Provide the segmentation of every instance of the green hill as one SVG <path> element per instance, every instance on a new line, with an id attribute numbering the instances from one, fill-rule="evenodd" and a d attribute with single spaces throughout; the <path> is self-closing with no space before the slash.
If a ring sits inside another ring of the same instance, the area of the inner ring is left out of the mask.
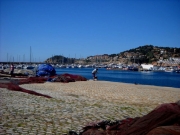
<path id="1" fill-rule="evenodd" d="M 65 57 L 60 55 L 56 55 L 52 57 L 47 59 L 45 62 L 48 63 L 56 63 L 67 64 L 78 63 L 82 63 L 87 64 L 99 61 L 108 63 L 113 62 L 120 63 L 118 62 L 125 63 L 147 63 L 151 63 L 156 62 L 159 60 L 163 60 L 171 58 L 180 58 L 180 48 L 162 47 L 155 46 L 151 45 L 146 45 L 142 46 L 139 46 L 139 47 L 124 51 L 117 54 L 106 54 L 106 57 L 102 57 L 105 55 L 102 55 L 90 56 L 85 59 L 78 59 Z"/>
<path id="2" fill-rule="evenodd" d="M 134 59 L 139 61 L 139 63 L 150 63 L 155 62 L 161 59 L 161 60 L 168 59 L 172 57 L 174 58 L 175 57 L 179 57 L 180 59 L 180 48 L 161 47 L 159 47 L 151 45 L 146 45 L 144 46 L 140 46 L 136 48 L 125 51 L 118 54 L 120 56 L 118 57 L 127 58 Z"/>

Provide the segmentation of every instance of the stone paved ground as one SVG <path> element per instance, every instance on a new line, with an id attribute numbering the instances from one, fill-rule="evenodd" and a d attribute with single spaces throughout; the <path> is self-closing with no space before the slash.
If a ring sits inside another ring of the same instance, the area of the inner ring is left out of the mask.
<path id="1" fill-rule="evenodd" d="M 46 83 L 44 84 L 30 84 L 22 85 L 22 87 L 29 89 L 33 89 L 38 92 L 52 96 L 53 98 L 50 99 L 38 96 L 31 95 L 26 93 L 11 91 L 4 88 L 0 88 L 0 134 L 27 135 L 27 134 L 32 135 L 38 134 L 50 135 L 54 134 L 61 135 L 66 134 L 70 130 L 74 130 L 80 132 L 83 126 L 90 122 L 94 121 L 109 120 L 120 120 L 129 117 L 135 117 L 142 116 L 146 114 L 152 110 L 156 106 L 137 105 L 139 104 L 134 105 L 127 103 L 116 102 L 112 100 L 108 100 L 105 98 L 99 98 L 97 93 L 97 98 L 86 95 L 86 91 L 79 94 L 71 91 L 70 88 L 74 86 L 74 89 L 80 89 L 81 85 L 79 83 L 57 84 Z M 90 86 L 94 89 L 95 87 L 100 90 L 94 82 L 94 86 Z M 93 82 L 86 82 L 86 86 L 90 85 Z M 106 87 L 103 85 L 104 89 Z M 63 85 L 65 88 L 64 90 Z"/>

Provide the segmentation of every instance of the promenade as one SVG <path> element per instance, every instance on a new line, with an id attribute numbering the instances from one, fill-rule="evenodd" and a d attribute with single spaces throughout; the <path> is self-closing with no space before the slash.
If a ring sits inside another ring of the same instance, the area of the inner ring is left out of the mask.
<path id="1" fill-rule="evenodd" d="M 31 95 L 26 93 L 8 90 L 4 88 L 0 88 L 0 134 L 27 135 L 27 134 L 32 135 L 38 134 L 51 135 L 55 134 L 60 135 L 67 134 L 68 131 L 73 130 L 80 132 L 85 125 L 91 122 L 97 121 L 108 120 L 112 120 L 112 121 L 124 119 L 128 117 L 139 117 L 147 114 L 157 106 L 163 103 L 175 102 L 180 99 L 180 90 L 176 88 L 163 87 L 140 85 L 120 83 L 101 81 L 83 81 L 67 83 L 48 82 L 41 84 L 28 84 L 20 85 L 20 87 L 38 92 L 39 93 L 51 96 L 53 98 L 47 98 L 39 96 Z"/>

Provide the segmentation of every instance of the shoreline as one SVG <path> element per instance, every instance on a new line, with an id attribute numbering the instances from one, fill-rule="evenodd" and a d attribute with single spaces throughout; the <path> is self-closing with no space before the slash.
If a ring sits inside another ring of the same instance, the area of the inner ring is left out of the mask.
<path id="1" fill-rule="evenodd" d="M 144 84 L 138 83 L 135 82 L 135 83 L 122 82 L 112 81 L 101 80 L 96 80 L 100 82 L 100 81 L 105 82 L 119 83 L 125 84 L 136 85 L 148 86 L 151 87 L 151 86 L 154 87 L 152 86 L 157 87 L 169 88 L 172 89 L 170 88 L 180 89 L 179 87 L 173 87 L 167 86 L 153 85 Z M 94 81 L 91 79 L 87 80 L 90 81 Z"/>
<path id="2" fill-rule="evenodd" d="M 111 81 L 101 80 L 96 80 L 99 82 L 104 82 L 119 83 L 125 84 L 136 85 L 148 86 L 152 87 L 150 86 L 154 87 L 152 86 L 159 87 L 169 88 L 172 89 L 170 88 L 180 89 L 177 87 L 164 86 L 156 85 L 150 85 L 138 83 L 134 82 L 136 83 L 130 83 L 126 82 L 128 83 L 124 82 Z M 12 77 L 9 75 L 5 75 L 7 76 L 0 76 L 0 83 L 3 82 L 10 82 L 12 80 L 23 79 L 30 78 L 27 76 L 22 76 Z M 91 79 L 87 80 L 89 79 L 86 80 L 89 81 L 94 81 Z"/>
<path id="3" fill-rule="evenodd" d="M 116 79 L 112 79 L 102 78 L 101 79 L 100 81 L 104 81 L 102 80 L 104 79 L 105 82 L 106 80 L 112 82 L 125 83 L 132 84 L 145 85 L 156 86 L 165 87 L 176 88 L 180 88 L 179 83 L 177 81 L 178 78 L 174 78 L 170 81 L 167 81 L 167 83 L 162 83 L 165 81 L 161 81 L 164 79 L 162 77 L 160 80 L 160 83 L 158 83 L 159 81 L 157 82 L 158 81 L 153 82 L 153 80 L 149 80 L 149 82 L 147 82 L 148 80 L 143 81 L 141 77 L 140 80 L 136 80 L 136 77 L 135 79 L 130 81 L 126 81 L 122 82 L 123 80 Z M 16 72 L 15 72 L 17 76 L 14 78 L 28 78 L 28 75 L 25 73 L 27 73 L 31 76 L 35 75 L 32 72 L 32 70 L 23 69 L 19 70 L 21 69 L 16 69 Z M 0 78 L 10 78 L 10 75 L 8 74 L 4 74 L 0 73 Z M 61 75 L 62 74 L 58 74 L 58 69 L 57 71 L 57 75 Z M 92 78 L 89 78 L 89 76 L 85 78 L 90 79 Z M 4 71 L 6 71 L 6 72 L 10 70 L 8 69 Z M 78 74 L 73 73 L 72 74 L 76 75 Z M 131 72 L 135 72 L 133 71 L 128 71 Z M 87 71 L 90 72 L 92 71 Z M 176 79 L 176 80 L 172 80 L 175 79 Z M 124 71 L 126 71 L 125 69 Z M 70 73 L 71 74 L 71 70 Z M 150 72 L 152 72 L 151 70 Z M 66 73 L 65 71 L 64 73 Z M 173 82 L 174 81 L 176 82 Z M 164 86 L 165 85 L 167 86 Z"/>

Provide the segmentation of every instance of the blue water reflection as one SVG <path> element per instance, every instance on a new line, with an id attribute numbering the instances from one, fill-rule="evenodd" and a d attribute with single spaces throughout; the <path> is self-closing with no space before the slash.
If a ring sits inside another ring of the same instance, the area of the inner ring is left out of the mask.
<path id="1" fill-rule="evenodd" d="M 173 87 L 180 88 L 180 74 L 172 72 L 173 73 L 165 72 L 138 72 L 130 71 L 112 70 L 107 70 L 103 68 L 100 68 L 97 75 L 99 80 L 109 81 L 116 82 L 131 83 L 135 83 L 147 85 L 164 86 L 169 87 Z M 91 68 L 65 68 L 63 69 L 56 69 L 57 74 L 62 74 L 66 73 L 80 75 L 85 77 L 88 79 L 92 79 L 92 75 L 91 73 L 93 69 Z"/>

